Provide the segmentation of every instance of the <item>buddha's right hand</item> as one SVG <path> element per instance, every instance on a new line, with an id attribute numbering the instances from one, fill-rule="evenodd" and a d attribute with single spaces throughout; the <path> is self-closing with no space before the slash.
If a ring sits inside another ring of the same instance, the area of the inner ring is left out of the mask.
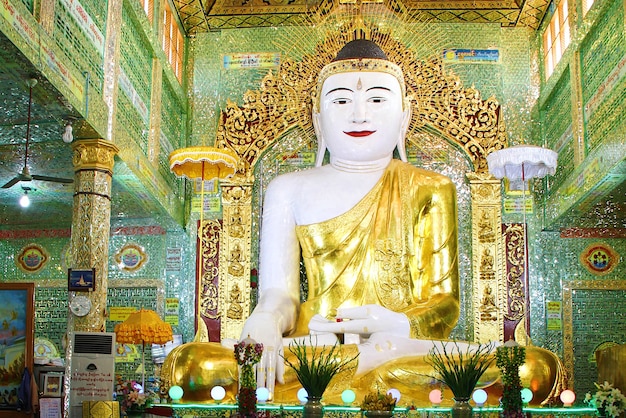
<path id="1" fill-rule="evenodd" d="M 267 387 L 271 397 L 273 397 L 276 379 L 282 384 L 284 380 L 283 341 L 278 321 L 274 314 L 269 312 L 253 312 L 245 322 L 241 336 L 242 339 L 249 337 L 253 339 L 258 343 L 264 344 L 261 359 L 256 365 L 257 387 Z"/>
<path id="2" fill-rule="evenodd" d="M 345 308 L 338 308 L 337 313 L 336 320 L 328 320 L 316 314 L 309 323 L 309 329 L 313 332 L 322 332 L 340 334 L 358 334 L 365 338 L 374 333 L 383 332 L 393 334 L 402 337 L 409 337 L 410 333 L 410 328 L 408 318 L 402 313 L 395 312 L 376 304 L 367 304 L 369 305 Z"/>

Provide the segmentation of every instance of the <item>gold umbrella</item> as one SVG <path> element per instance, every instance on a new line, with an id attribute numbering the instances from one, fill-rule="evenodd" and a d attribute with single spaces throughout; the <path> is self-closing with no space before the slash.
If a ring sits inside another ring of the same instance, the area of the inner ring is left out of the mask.
<path id="1" fill-rule="evenodd" d="M 175 150 L 169 155 L 170 170 L 179 177 L 185 177 L 191 180 L 201 179 L 201 198 L 200 221 L 200 230 L 198 234 L 200 238 L 200 246 L 202 251 L 202 229 L 204 209 L 204 181 L 223 180 L 232 177 L 236 172 L 239 159 L 236 153 L 229 149 L 212 147 L 204 146 L 189 147 Z"/>
<path id="2" fill-rule="evenodd" d="M 170 153 L 169 159 L 170 165 L 170 170 L 179 177 L 185 177 L 191 180 L 201 179 L 201 194 L 200 225 L 197 235 L 200 241 L 200 252 L 202 258 L 203 250 L 203 234 L 204 196 L 204 181 L 223 180 L 232 177 L 236 172 L 239 159 L 238 155 L 230 149 L 224 148 L 220 148 L 204 146 L 190 147 L 175 150 Z M 199 328 L 199 318 L 198 316 L 198 330 Z M 201 275 L 202 273 L 202 263 L 201 265 Z"/>
<path id="3" fill-rule="evenodd" d="M 219 180 L 228 178 L 234 175 L 237 167 L 238 157 L 234 152 L 228 149 L 205 146 L 198 146 L 175 150 L 169 155 L 170 170 L 179 177 L 185 177 L 191 180 L 200 179 L 204 181 Z"/>
<path id="4" fill-rule="evenodd" d="M 145 391 L 145 377 L 144 354 L 145 344 L 157 344 L 161 345 L 173 340 L 173 334 L 171 326 L 163 321 L 155 311 L 142 308 L 138 311 L 131 313 L 127 319 L 114 327 L 117 343 L 142 344 L 142 387 Z"/>

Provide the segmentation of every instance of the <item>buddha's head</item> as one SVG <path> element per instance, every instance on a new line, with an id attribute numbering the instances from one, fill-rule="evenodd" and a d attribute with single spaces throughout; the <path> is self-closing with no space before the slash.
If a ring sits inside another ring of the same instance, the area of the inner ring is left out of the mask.
<path id="1" fill-rule="evenodd" d="M 318 140 L 317 166 L 321 165 L 327 148 L 333 157 L 358 162 L 375 161 L 392 155 L 396 147 L 402 160 L 406 162 L 405 137 L 411 117 L 410 101 L 407 97 L 402 69 L 396 64 L 388 60 L 386 55 L 378 45 L 368 40 L 356 40 L 348 43 L 341 49 L 334 60 L 323 68 L 318 79 L 317 89 L 313 96 L 313 122 Z"/>

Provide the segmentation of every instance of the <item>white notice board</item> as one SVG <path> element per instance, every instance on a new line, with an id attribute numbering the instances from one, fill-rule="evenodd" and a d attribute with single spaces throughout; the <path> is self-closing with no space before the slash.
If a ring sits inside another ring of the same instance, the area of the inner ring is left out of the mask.
<path id="1" fill-rule="evenodd" d="M 40 410 L 40 418 L 62 418 L 61 407 L 61 402 L 62 398 L 39 398 Z"/>

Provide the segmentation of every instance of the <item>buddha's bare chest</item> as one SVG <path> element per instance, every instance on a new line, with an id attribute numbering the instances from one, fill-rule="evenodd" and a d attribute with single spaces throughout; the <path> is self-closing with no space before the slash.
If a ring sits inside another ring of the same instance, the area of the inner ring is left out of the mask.
<path id="1" fill-rule="evenodd" d="M 376 181 L 368 181 L 364 178 L 362 182 L 348 181 L 338 181 L 341 179 L 322 179 L 314 184 L 301 184 L 298 188 L 298 192 L 293 194 L 295 198 L 292 202 L 295 217 L 298 224 L 309 224 L 324 221 L 338 216 L 348 211 L 356 205 L 372 188 Z"/>

